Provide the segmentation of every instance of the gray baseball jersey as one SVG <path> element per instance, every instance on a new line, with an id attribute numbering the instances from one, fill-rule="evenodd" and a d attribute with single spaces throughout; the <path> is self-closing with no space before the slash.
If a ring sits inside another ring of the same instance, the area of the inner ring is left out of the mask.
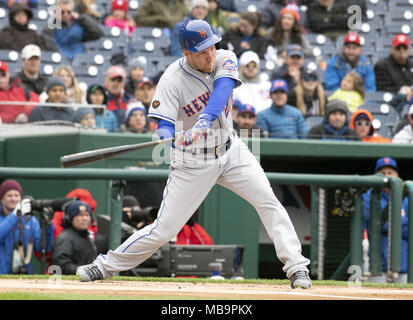
<path id="1" fill-rule="evenodd" d="M 174 124 L 176 131 L 186 130 L 190 129 L 195 125 L 198 116 L 204 109 L 213 90 L 214 81 L 221 77 L 228 77 L 236 80 L 236 87 L 242 84 L 238 77 L 237 57 L 233 52 L 226 50 L 217 50 L 216 66 L 213 72 L 208 74 L 195 70 L 190 66 L 185 58 L 181 58 L 168 67 L 162 76 L 157 86 L 148 115 L 150 117 L 166 120 Z M 211 147 L 225 143 L 233 130 L 232 117 L 232 94 L 223 110 L 219 116 L 213 123 L 211 129 L 211 133 L 205 146 Z"/>

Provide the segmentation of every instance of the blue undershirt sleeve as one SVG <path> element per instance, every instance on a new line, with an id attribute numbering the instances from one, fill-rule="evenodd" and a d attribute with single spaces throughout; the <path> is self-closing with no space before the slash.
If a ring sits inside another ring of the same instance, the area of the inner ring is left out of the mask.
<path id="1" fill-rule="evenodd" d="M 157 132 L 161 140 L 166 139 L 173 137 L 174 137 L 175 131 L 175 126 L 171 122 L 164 120 L 160 119 L 158 123 L 158 127 Z"/>
<path id="2" fill-rule="evenodd" d="M 215 80 L 214 85 L 214 89 L 203 112 L 199 115 L 198 119 L 206 119 L 212 122 L 213 121 L 218 118 L 225 106 L 232 93 L 232 91 L 236 84 L 236 80 L 231 78 L 226 77 L 222 77 Z"/>

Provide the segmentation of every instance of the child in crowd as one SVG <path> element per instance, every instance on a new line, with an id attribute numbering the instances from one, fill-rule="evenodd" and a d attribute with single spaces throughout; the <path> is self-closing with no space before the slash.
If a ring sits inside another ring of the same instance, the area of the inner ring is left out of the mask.
<path id="1" fill-rule="evenodd" d="M 117 27 L 124 31 L 128 36 L 131 36 L 136 26 L 135 22 L 132 18 L 128 16 L 128 1 L 124 0 L 112 0 L 111 9 L 111 14 L 104 20 L 104 25 L 108 27 Z"/>
<path id="2" fill-rule="evenodd" d="M 79 107 L 76 111 L 73 120 L 74 123 L 80 123 L 81 127 L 87 129 L 92 129 L 96 128 L 96 122 L 94 110 L 92 108 L 84 107 Z"/>
<path id="3" fill-rule="evenodd" d="M 118 125 L 117 120 L 115 114 L 111 111 L 107 110 L 104 108 L 93 108 L 95 113 L 96 128 L 104 128 L 110 133 L 118 131 Z M 89 104 L 102 105 L 106 105 L 106 101 L 107 97 L 105 88 L 100 85 L 97 84 L 89 86 L 87 93 L 87 103 Z"/>
<path id="4" fill-rule="evenodd" d="M 344 77 L 340 84 L 340 88 L 335 91 L 328 99 L 329 100 L 338 99 L 346 102 L 348 107 L 349 111 L 352 112 L 356 111 L 359 106 L 363 104 L 364 98 L 364 89 L 363 80 L 361 76 L 355 71 L 351 71 Z"/>

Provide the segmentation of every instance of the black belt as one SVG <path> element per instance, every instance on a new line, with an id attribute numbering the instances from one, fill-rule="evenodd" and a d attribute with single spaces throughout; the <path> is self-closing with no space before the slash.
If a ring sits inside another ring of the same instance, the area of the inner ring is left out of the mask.
<path id="1" fill-rule="evenodd" d="M 208 147 L 203 148 L 193 149 L 191 150 L 193 155 L 206 154 L 214 154 L 216 159 L 220 156 L 220 152 L 221 153 L 223 149 L 225 151 L 221 154 L 223 154 L 231 147 L 232 141 L 229 137 L 228 139 L 225 143 L 215 147 L 207 148 Z M 186 151 L 184 150 L 183 150 L 184 152 Z"/>

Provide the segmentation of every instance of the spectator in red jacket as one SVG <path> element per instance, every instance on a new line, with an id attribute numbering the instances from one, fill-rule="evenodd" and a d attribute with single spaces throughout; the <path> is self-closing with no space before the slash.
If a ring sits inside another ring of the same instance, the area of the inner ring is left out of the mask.
<path id="1" fill-rule="evenodd" d="M 116 65 L 117 66 L 112 66 L 107 70 L 105 78 L 105 87 L 108 93 L 107 98 L 107 110 L 112 111 L 115 115 L 117 119 L 118 125 L 124 122 L 127 106 L 129 101 L 132 97 L 127 93 L 125 89 L 126 81 L 127 76 L 124 68 Z"/>
<path id="2" fill-rule="evenodd" d="M 0 60 L 0 101 L 12 101 L 25 102 L 30 101 L 39 102 L 39 96 L 32 91 L 26 91 L 21 84 L 21 79 L 16 79 L 10 83 L 10 74 L 8 66 L 6 62 Z M 35 106 L 21 105 L 12 105 L 0 104 L 0 118 L 2 123 L 27 123 L 30 112 Z"/>

